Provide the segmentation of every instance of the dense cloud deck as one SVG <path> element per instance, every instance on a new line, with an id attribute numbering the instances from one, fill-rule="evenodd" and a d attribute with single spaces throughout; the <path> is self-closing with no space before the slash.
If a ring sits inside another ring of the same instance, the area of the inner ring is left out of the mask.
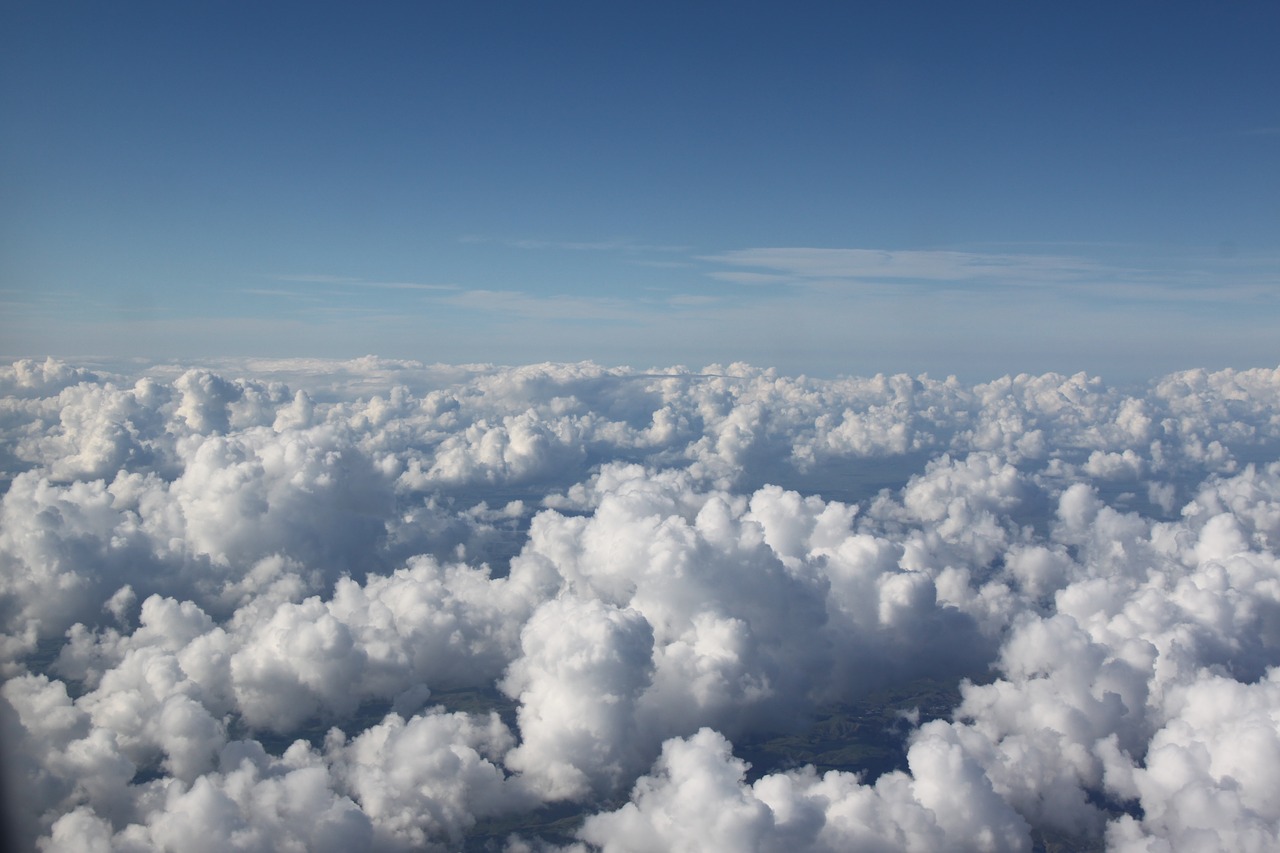
<path id="1" fill-rule="evenodd" d="M 1280 843 L 1280 370 L 1184 372 L 1129 393 L 1087 376 L 1021 375 L 978 385 L 912 376 L 811 380 L 738 365 L 642 372 L 580 365 L 442 367 L 365 358 L 354 362 L 222 362 L 210 368 L 151 366 L 132 374 L 28 360 L 0 369 L 0 457 L 6 488 L 0 513 L 0 711 L 10 816 L 20 847 L 156 849 L 452 849 L 489 843 L 519 851 L 569 843 L 608 850 L 812 849 L 1025 850 L 1040 843 L 1139 851 L 1158 838 L 1178 849 L 1272 849 Z"/>

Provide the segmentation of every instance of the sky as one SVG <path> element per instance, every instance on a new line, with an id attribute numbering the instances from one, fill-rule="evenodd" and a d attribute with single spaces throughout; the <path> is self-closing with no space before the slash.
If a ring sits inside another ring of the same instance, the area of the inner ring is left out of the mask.
<path id="1" fill-rule="evenodd" d="M 1193 367 L 1276 366 L 1280 309 L 1280 55 L 1274 48 L 1280 10 L 1275 4 L 755 3 L 3 3 L 0 17 L 0 354 L 189 360 L 218 356 L 405 357 L 430 363 L 580 361 L 639 366 L 743 362 L 825 377 L 902 371 L 982 380 L 1007 373 L 1086 370 L 1119 381 Z"/>

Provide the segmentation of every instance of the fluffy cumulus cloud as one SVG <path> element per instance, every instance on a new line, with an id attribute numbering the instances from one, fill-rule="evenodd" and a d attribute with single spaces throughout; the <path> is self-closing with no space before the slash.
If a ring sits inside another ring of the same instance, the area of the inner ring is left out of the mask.
<path id="1" fill-rule="evenodd" d="M 920 375 L 812 380 L 739 364 L 640 371 L 587 364 L 453 367 L 368 358 L 347 362 L 255 362 L 93 369 L 45 359 L 0 366 L 0 736 L 8 850 L 973 850 L 1274 850 L 1280 839 L 1280 370 L 1186 371 L 1138 388 L 1113 388 L 1096 376 L 1022 375 L 972 385 Z"/>

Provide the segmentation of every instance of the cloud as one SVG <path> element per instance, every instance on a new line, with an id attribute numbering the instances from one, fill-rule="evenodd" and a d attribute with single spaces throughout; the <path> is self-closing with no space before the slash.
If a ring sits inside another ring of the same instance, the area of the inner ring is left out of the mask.
<path id="1" fill-rule="evenodd" d="M 1245 130 L 1238 131 L 1237 135 L 1244 136 L 1260 136 L 1265 137 L 1276 136 L 1280 136 L 1280 127 L 1258 127 Z"/>
<path id="2" fill-rule="evenodd" d="M 1206 254 L 1173 267 L 1160 256 L 1108 262 L 1076 255 L 932 250 L 891 250 L 844 248 L 777 247 L 740 249 L 700 256 L 699 260 L 728 268 L 708 271 L 712 279 L 744 285 L 786 285 L 825 289 L 856 287 L 863 292 L 906 287 L 927 287 L 931 292 L 978 293 L 995 289 L 1003 297 L 1017 290 L 1025 296 L 1056 294 L 1085 299 L 1147 303 L 1265 303 L 1274 301 L 1275 258 L 1232 259 Z"/>
<path id="3" fill-rule="evenodd" d="M 933 250 L 880 250 L 841 248 L 755 248 L 730 251 L 702 257 L 704 261 L 736 267 L 754 267 L 770 272 L 736 271 L 714 274 L 719 278 L 747 283 L 837 281 L 873 282 L 888 281 L 936 282 L 977 282 L 987 284 L 1015 284 L 1029 286 L 1097 278 L 1102 269 L 1095 262 L 1067 256 L 980 253 Z"/>
<path id="4" fill-rule="evenodd" d="M 497 291 L 478 289 L 469 289 L 435 301 L 467 310 L 541 320 L 573 322 L 592 321 L 619 322 L 634 322 L 643 317 L 643 303 L 606 297 L 589 298 L 560 295 L 552 296 L 539 296 L 517 291 Z"/>
<path id="5" fill-rule="evenodd" d="M 268 277 L 275 280 L 289 282 L 321 284 L 351 284 L 360 283 L 362 279 L 353 277 L 318 274 L 275 274 Z"/>
<path id="6" fill-rule="evenodd" d="M 349 742 L 332 739 L 328 756 L 337 785 L 347 792 L 373 824 L 378 840 L 388 847 L 420 849 L 444 842 L 455 848 L 478 819 L 533 805 L 533 801 L 515 786 L 502 770 L 501 761 L 513 745 L 511 734 L 494 713 L 484 717 L 460 713 L 448 714 L 437 711 L 405 719 L 393 713 Z"/>
<path id="7" fill-rule="evenodd" d="M 457 285 L 449 284 L 429 284 L 410 282 L 361 282 L 360 286 L 364 287 L 394 290 L 423 291 L 449 291 L 461 289 Z"/>
<path id="8" fill-rule="evenodd" d="M 245 288 L 239 292 L 253 296 L 273 297 L 311 302 L 318 302 L 323 297 L 311 292 L 277 288 L 273 289 L 257 288 Z"/>
<path id="9" fill-rule="evenodd" d="M 287 283 L 310 284 L 398 290 L 411 290 L 434 291 L 459 289 L 456 285 L 395 281 L 372 280 L 356 277 L 315 274 L 274 274 L 267 277 L 273 280 Z M 294 294 L 298 291 L 268 291 Z M 245 291 L 249 292 L 264 292 L 262 291 Z"/>
<path id="10" fill-rule="evenodd" d="M 660 252 L 672 252 L 683 251 L 688 248 L 682 246 L 645 244 L 627 239 L 597 241 L 552 241 L 532 239 L 521 239 L 507 242 L 507 245 L 521 249 L 539 250 L 544 249 L 555 249 L 575 251 L 595 251 Z"/>
<path id="11" fill-rule="evenodd" d="M 731 744 L 711 729 L 702 729 L 690 738 L 668 741 L 652 773 L 638 780 L 630 802 L 616 811 L 589 816 L 578 836 L 607 853 L 630 851 L 767 850 L 884 850 L 925 851 L 945 848 L 958 850 L 1009 851 L 1028 849 L 1026 824 L 994 795 L 981 773 L 955 746 L 920 740 L 911 750 L 912 779 L 899 772 L 882 777 L 873 787 L 861 784 L 853 774 L 832 772 L 820 777 L 811 770 L 764 776 L 752 784 L 745 784 L 746 763 L 731 755 Z"/>
<path id="12" fill-rule="evenodd" d="M 775 273 L 766 273 L 746 271 L 716 271 L 708 274 L 711 278 L 736 284 L 761 285 L 795 283 L 796 279 L 790 275 Z"/>
<path id="13" fill-rule="evenodd" d="M 1280 369 L 1187 370 L 1128 391 L 1086 374 L 1019 374 L 977 384 L 902 375 L 818 380 L 737 363 L 644 370 L 573 364 L 443 366 L 368 357 L 343 361 L 223 359 L 203 365 L 80 366 L 26 359 L 0 369 L 0 446 L 5 474 L 0 520 L 0 718 L 9 819 L 21 848 L 443 850 L 484 843 L 588 849 L 1028 850 L 1053 838 L 1077 847 L 1267 849 L 1274 846 L 1280 622 Z"/>

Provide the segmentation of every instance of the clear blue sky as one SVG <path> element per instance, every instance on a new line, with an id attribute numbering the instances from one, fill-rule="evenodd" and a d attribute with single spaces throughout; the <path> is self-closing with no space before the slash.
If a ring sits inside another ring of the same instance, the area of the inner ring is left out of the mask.
<path id="1" fill-rule="evenodd" d="M 449 361 L 593 360 L 639 366 L 737 360 L 824 375 L 904 370 L 978 377 L 1047 368 L 1129 378 L 1189 366 L 1276 366 L 1280 352 L 1280 3 L 495 3 L 3 2 L 0 22 L 0 353 L 194 358 L 212 355 L 387 356 Z"/>

